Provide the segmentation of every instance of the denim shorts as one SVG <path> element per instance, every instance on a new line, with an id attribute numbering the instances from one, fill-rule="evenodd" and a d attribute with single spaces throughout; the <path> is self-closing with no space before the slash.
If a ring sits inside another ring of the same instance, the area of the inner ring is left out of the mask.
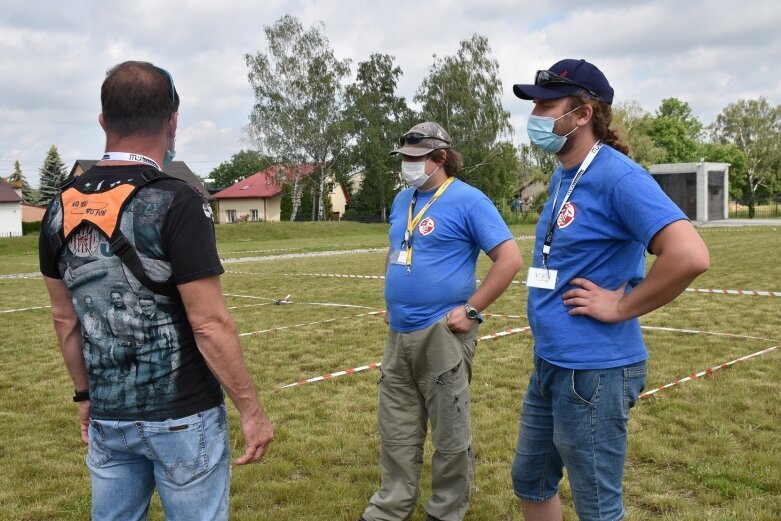
<path id="1" fill-rule="evenodd" d="M 605 369 L 583 370 L 566 369 L 551 364 L 535 355 L 535 370 L 532 374 L 522 408 L 518 441 L 511 471 L 515 495 L 523 500 L 538 502 L 546 501 L 558 493 L 558 486 L 566 466 L 576 511 L 580 520 L 616 521 L 623 519 L 622 482 L 626 450 L 628 413 L 645 386 L 647 369 L 644 361 L 621 367 Z"/>
<path id="2" fill-rule="evenodd" d="M 96 520 L 119 519 L 126 521 L 145 520 L 153 491 L 157 487 L 166 520 L 227 520 L 230 483 L 230 451 L 225 404 L 187 417 L 162 421 L 123 421 L 90 419 L 87 464 L 91 472 L 92 486 L 92 518 Z"/>

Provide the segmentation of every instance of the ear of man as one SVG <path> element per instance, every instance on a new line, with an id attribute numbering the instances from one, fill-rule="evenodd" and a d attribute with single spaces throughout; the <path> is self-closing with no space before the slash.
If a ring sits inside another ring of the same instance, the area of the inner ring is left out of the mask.
<path id="1" fill-rule="evenodd" d="M 446 151 L 443 149 L 438 149 L 430 152 L 429 158 L 434 162 L 438 164 L 442 164 L 445 162 L 447 155 Z"/>

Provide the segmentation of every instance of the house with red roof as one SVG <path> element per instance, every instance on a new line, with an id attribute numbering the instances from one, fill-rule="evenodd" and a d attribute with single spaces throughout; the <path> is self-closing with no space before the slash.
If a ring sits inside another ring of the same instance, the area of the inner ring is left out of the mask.
<path id="1" fill-rule="evenodd" d="M 22 198 L 20 194 L 21 190 L 21 183 L 18 189 L 0 177 L 0 237 L 17 236 L 22 236 L 22 210 L 21 208 Z"/>
<path id="2" fill-rule="evenodd" d="M 305 165 L 295 169 L 289 166 L 273 165 L 244 179 L 212 196 L 217 201 L 218 219 L 219 223 L 230 223 L 242 220 L 255 221 L 280 221 L 282 194 L 284 183 L 292 184 L 296 176 L 302 181 L 313 173 L 315 169 L 313 165 Z M 330 220 L 339 220 L 344 213 L 348 199 L 347 191 L 339 183 L 334 183 L 334 187 L 328 195 L 331 200 L 332 212 L 330 216 Z"/>

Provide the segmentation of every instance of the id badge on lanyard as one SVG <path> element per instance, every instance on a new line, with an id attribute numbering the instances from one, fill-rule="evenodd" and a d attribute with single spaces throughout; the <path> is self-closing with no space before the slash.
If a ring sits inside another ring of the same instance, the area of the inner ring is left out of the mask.
<path id="1" fill-rule="evenodd" d="M 538 268 L 530 267 L 529 270 L 526 283 L 527 287 L 531 287 L 551 290 L 555 289 L 555 287 L 558 275 L 558 270 L 545 268 Z"/>
<path id="2" fill-rule="evenodd" d="M 602 141 L 597 141 L 581 164 L 570 185 L 558 209 L 558 212 L 554 212 L 557 204 L 559 192 L 561 187 L 561 177 L 551 208 L 551 217 L 547 227 L 546 234 L 542 250 L 542 265 L 539 267 L 530 267 L 526 281 L 527 287 L 531 287 L 550 290 L 555 289 L 558 276 L 558 270 L 548 268 L 548 260 L 551 250 L 554 230 L 556 222 L 563 209 L 569 200 L 571 195 L 580 179 L 584 174 L 599 151 L 602 145 Z"/>

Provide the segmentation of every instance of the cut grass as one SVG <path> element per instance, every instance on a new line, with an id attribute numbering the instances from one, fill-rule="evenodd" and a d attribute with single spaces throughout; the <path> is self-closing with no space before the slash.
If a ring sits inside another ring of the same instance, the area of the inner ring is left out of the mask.
<path id="1" fill-rule="evenodd" d="M 276 439 L 263 463 L 233 468 L 231 520 L 354 520 L 362 511 L 379 482 L 376 404 L 378 371 L 372 370 L 281 390 L 280 385 L 381 360 L 387 331 L 380 316 L 354 317 L 369 309 L 316 305 L 330 302 L 383 309 L 383 280 L 303 276 L 307 273 L 382 275 L 383 250 L 346 255 L 230 263 L 222 280 L 224 293 L 278 299 L 290 293 L 293 304 L 238 307 L 232 311 L 241 333 L 343 317 L 339 320 L 241 337 L 246 357 L 275 428 Z M 632 413 L 625 480 L 626 506 L 631 520 L 766 520 L 781 519 L 781 446 L 779 442 L 781 371 L 778 351 L 658 393 L 639 402 Z M 0 520 L 80 520 L 89 518 L 90 491 L 85 449 L 79 442 L 71 384 L 61 361 L 47 309 L 0 314 L 0 388 L 5 404 L 0 413 Z M 648 388 L 654 388 L 706 368 L 779 344 L 779 298 L 684 293 L 675 302 L 643 318 L 643 324 L 768 338 L 764 340 L 647 330 L 644 335 L 650 352 Z M 472 386 L 476 487 L 467 520 L 521 519 L 520 507 L 512 494 L 509 473 L 517 434 L 518 412 L 531 369 L 532 336 L 527 332 L 479 343 Z M 387 226 L 345 223 L 255 223 L 217 227 L 219 255 L 229 258 L 387 246 Z M 781 290 L 781 234 L 769 228 L 700 229 L 711 252 L 712 268 L 692 285 L 699 288 Z M 41 279 L 1 279 L 0 311 L 48 304 Z M 14 263 L 36 263 L 36 241 L 25 238 L 0 240 L 0 275 L 36 271 Z M 526 288 L 515 283 L 488 311 L 525 315 Z M 487 318 L 481 334 L 527 325 L 523 319 Z M 239 454 L 243 446 L 235 409 L 229 405 L 233 454 Z M 567 485 L 562 484 L 566 520 L 576 520 Z M 269 300 L 226 296 L 228 305 L 262 304 Z M 421 498 L 430 493 L 428 461 L 423 472 Z M 532 226 L 512 226 L 515 236 L 533 235 Z M 520 249 L 528 261 L 532 240 L 520 240 Z M 158 500 L 154 500 L 151 519 L 163 519 Z M 477 276 L 483 276 L 491 261 L 481 257 Z M 412 520 L 426 518 L 419 505 Z"/>

